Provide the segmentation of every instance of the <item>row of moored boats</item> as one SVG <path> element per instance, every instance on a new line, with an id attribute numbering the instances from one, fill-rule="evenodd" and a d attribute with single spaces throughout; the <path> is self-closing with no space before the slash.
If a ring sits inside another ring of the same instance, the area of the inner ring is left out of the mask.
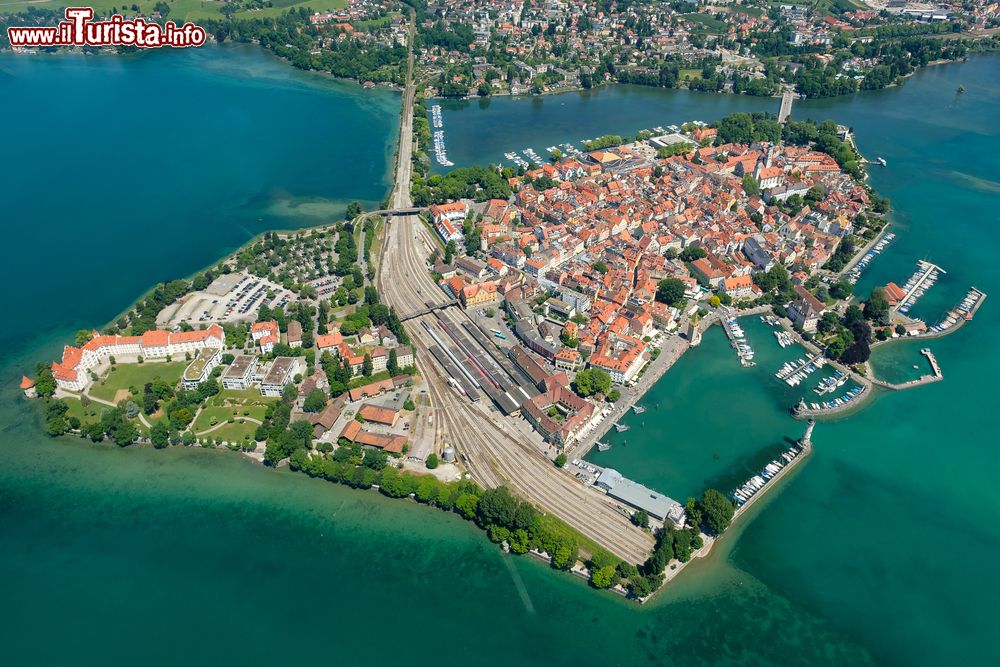
<path id="1" fill-rule="evenodd" d="M 756 365 L 753 361 L 754 356 L 754 352 L 746 338 L 744 330 L 740 327 L 736 318 L 732 318 L 722 322 L 727 331 L 733 348 L 737 351 L 741 364 L 746 367 L 750 367 Z"/>
<path id="2" fill-rule="evenodd" d="M 732 492 L 733 499 L 741 506 L 762 490 L 783 468 L 793 462 L 795 458 L 801 455 L 803 450 L 802 446 L 796 445 L 782 453 L 780 457 L 768 463 L 759 474 L 752 477 L 745 483 Z"/>
<path id="3" fill-rule="evenodd" d="M 828 410 L 841 407 L 850 403 L 856 400 L 866 391 L 866 387 L 860 385 L 856 385 L 843 396 L 821 403 L 810 403 L 809 407 L 813 410 L 817 411 L 822 410 Z"/>
<path id="4" fill-rule="evenodd" d="M 817 356 L 809 359 L 801 358 L 793 362 L 786 362 L 774 375 L 784 381 L 790 386 L 796 386 L 806 379 L 810 375 L 817 370 L 823 368 L 827 361 L 821 356 Z"/>
<path id="5" fill-rule="evenodd" d="M 898 306 L 898 313 L 907 314 L 910 309 L 916 304 L 918 299 L 924 295 L 937 281 L 939 277 L 939 271 L 937 267 L 921 263 L 920 267 L 908 280 L 903 286 L 902 289 L 905 294 L 903 302 Z"/>
<path id="6" fill-rule="evenodd" d="M 853 284 L 857 282 L 865 268 L 867 268 L 868 264 L 878 256 L 881 252 L 896 236 L 892 233 L 887 233 L 863 256 L 848 274 L 848 281 Z"/>
<path id="7" fill-rule="evenodd" d="M 823 395 L 834 392 L 838 388 L 844 385 L 848 381 L 849 377 L 838 370 L 834 370 L 834 375 L 822 379 L 814 389 L 814 392 L 818 395 Z"/>
<path id="8" fill-rule="evenodd" d="M 947 313 L 946 317 L 936 325 L 930 327 L 930 331 L 936 333 L 940 333 L 949 329 L 954 326 L 960 321 L 971 319 L 975 308 L 977 304 L 983 296 L 982 292 L 975 288 L 971 288 L 958 306 Z"/>

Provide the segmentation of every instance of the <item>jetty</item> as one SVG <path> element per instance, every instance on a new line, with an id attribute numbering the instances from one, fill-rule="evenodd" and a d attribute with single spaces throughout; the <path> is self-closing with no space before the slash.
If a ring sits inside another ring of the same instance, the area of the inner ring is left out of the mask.
<path id="1" fill-rule="evenodd" d="M 912 306 L 916 304 L 917 299 L 922 296 L 936 281 L 939 274 L 946 274 L 945 270 L 929 261 L 918 260 L 918 269 L 905 284 L 903 288 L 904 294 L 890 310 L 894 313 L 906 314 Z"/>
<path id="2" fill-rule="evenodd" d="M 754 351 L 747 340 L 743 329 L 739 326 L 736 316 L 727 311 L 721 315 L 721 321 L 726 335 L 729 340 L 732 347 L 736 350 L 740 360 L 741 365 L 745 367 L 751 367 L 755 365 L 753 361 Z"/>
<path id="3" fill-rule="evenodd" d="M 943 373 L 937 360 L 932 351 L 928 348 L 923 348 L 920 353 L 928 359 L 933 373 L 924 375 L 916 379 L 901 383 L 892 383 L 877 379 L 873 379 L 873 383 L 881 387 L 892 390 L 900 390 L 912 388 L 940 381 L 944 379 Z"/>
<path id="4" fill-rule="evenodd" d="M 761 473 L 750 478 L 747 483 L 734 491 L 733 497 L 739 505 L 735 511 L 732 521 L 733 523 L 741 516 L 769 490 L 776 486 L 776 482 L 784 477 L 811 453 L 812 448 L 811 437 L 815 424 L 815 420 L 810 420 L 807 424 L 804 434 L 799 439 L 794 446 L 783 452 L 781 456 L 767 465 Z M 744 492 L 749 487 L 750 493 Z"/>

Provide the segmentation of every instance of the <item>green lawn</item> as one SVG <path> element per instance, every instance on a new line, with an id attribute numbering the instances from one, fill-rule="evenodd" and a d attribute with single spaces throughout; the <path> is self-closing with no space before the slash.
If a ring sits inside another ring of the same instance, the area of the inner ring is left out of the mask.
<path id="1" fill-rule="evenodd" d="M 697 13 L 680 15 L 684 18 L 695 23 L 701 24 L 705 28 L 693 28 L 692 32 L 703 32 L 715 34 L 724 34 L 727 29 L 727 25 L 724 21 L 717 19 L 712 14 Z"/>
<path id="2" fill-rule="evenodd" d="M 215 425 L 225 422 L 231 418 L 240 419 L 247 417 L 262 421 L 269 404 L 276 402 L 277 398 L 262 397 L 256 388 L 239 391 L 235 390 L 223 390 L 217 395 L 208 399 L 206 405 L 197 418 L 193 427 L 196 434 L 213 427 L 212 419 L 215 418 Z M 243 432 L 253 433 L 258 424 L 248 421 L 244 426 L 237 423 L 229 426 L 240 426 Z M 217 432 L 227 430 L 228 427 L 224 427 L 207 435 L 215 436 Z"/>
<path id="3" fill-rule="evenodd" d="M 108 406 L 91 400 L 88 406 L 84 406 L 80 398 L 64 398 L 63 401 L 68 406 L 67 417 L 77 417 L 83 423 L 88 423 L 100 420 L 102 410 L 108 408 Z"/>
<path id="4" fill-rule="evenodd" d="M 157 378 L 161 378 L 173 386 L 177 385 L 184 370 L 189 362 L 185 361 L 178 362 L 154 362 L 119 364 L 113 367 L 104 378 L 100 379 L 92 385 L 89 393 L 98 398 L 114 402 L 115 396 L 119 389 L 128 389 L 133 386 L 141 392 L 143 387 L 147 382 L 151 382 Z"/>
<path id="5" fill-rule="evenodd" d="M 258 426 L 250 421 L 240 425 L 238 421 L 232 424 L 227 424 L 210 433 L 198 437 L 202 437 L 214 439 L 221 438 L 226 442 L 241 442 L 247 436 L 252 438 Z"/>

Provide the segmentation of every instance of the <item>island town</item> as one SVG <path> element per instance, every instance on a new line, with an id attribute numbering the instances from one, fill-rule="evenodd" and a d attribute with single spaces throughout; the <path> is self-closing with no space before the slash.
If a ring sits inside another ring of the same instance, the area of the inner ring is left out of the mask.
<path id="1" fill-rule="evenodd" d="M 946 270 L 923 260 L 902 287 L 891 282 L 858 304 L 852 292 L 861 270 L 893 237 L 884 219 L 885 203 L 830 155 L 849 145 L 847 128 L 737 114 L 711 126 L 697 121 L 657 134 L 605 138 L 601 148 L 517 170 L 458 170 L 447 178 L 468 178 L 475 195 L 416 209 L 363 212 L 356 206 L 342 223 L 286 234 L 269 233 L 193 279 L 159 286 L 103 332 L 83 330 L 57 361 L 21 381 L 26 395 L 46 397 L 47 430 L 127 444 L 227 446 L 260 460 L 396 495 L 409 495 L 454 509 L 481 523 L 506 548 L 537 553 L 601 586 L 642 600 L 700 555 L 735 517 L 808 454 L 813 420 L 851 408 L 872 394 L 873 384 L 898 390 L 944 377 L 932 353 L 924 350 L 934 372 L 902 387 L 879 381 L 865 364 L 871 347 L 887 341 L 944 335 L 971 319 L 987 295 L 975 289 L 931 326 L 907 313 Z M 727 495 L 714 490 L 683 503 L 583 459 L 610 428 L 627 429 L 620 421 L 646 391 L 713 324 L 720 323 L 744 367 L 756 363 L 738 318 L 757 315 L 773 327 L 779 345 L 802 345 L 805 356 L 776 370 L 776 380 L 795 386 L 812 376 L 819 399 L 788 407 L 811 422 L 801 440 Z M 657 541 L 632 535 L 632 546 L 571 525 L 581 534 L 519 527 L 513 518 L 482 517 L 472 506 L 497 489 L 527 496 L 526 487 L 550 484 L 553 477 L 640 531 L 653 530 Z M 512 441 L 551 465 L 520 480 L 483 475 L 480 451 L 467 440 L 477 418 L 496 427 L 496 439 Z M 392 233 L 416 249 L 409 265 L 393 261 Z M 405 297 L 396 290 L 409 279 L 418 296 Z"/>

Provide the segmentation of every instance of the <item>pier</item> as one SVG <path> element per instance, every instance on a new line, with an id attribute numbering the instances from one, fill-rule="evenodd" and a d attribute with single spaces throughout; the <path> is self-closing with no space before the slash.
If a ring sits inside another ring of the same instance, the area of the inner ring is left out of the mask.
<path id="1" fill-rule="evenodd" d="M 940 381 L 944 379 L 942 370 L 933 353 L 929 348 L 923 348 L 920 353 L 928 359 L 931 366 L 932 373 L 913 380 L 901 383 L 892 383 L 877 379 L 873 379 L 873 383 L 881 387 L 892 390 L 902 390 L 925 385 Z"/>
<path id="2" fill-rule="evenodd" d="M 923 295 L 926 290 L 922 290 L 924 285 L 931 281 L 927 288 L 933 285 L 938 273 L 945 274 L 945 270 L 934 264 L 920 259 L 917 263 L 920 268 L 907 282 L 905 294 L 891 310 L 893 314 L 901 312 L 904 314 L 916 303 L 916 299 Z"/>
<path id="3" fill-rule="evenodd" d="M 812 450 L 811 435 L 816 422 L 810 420 L 803 435 L 796 443 L 797 449 L 793 448 L 786 451 L 791 457 L 775 474 L 765 481 L 763 485 L 735 510 L 731 525 L 771 489 L 775 487 L 777 482 L 783 478 L 810 454 Z"/>

